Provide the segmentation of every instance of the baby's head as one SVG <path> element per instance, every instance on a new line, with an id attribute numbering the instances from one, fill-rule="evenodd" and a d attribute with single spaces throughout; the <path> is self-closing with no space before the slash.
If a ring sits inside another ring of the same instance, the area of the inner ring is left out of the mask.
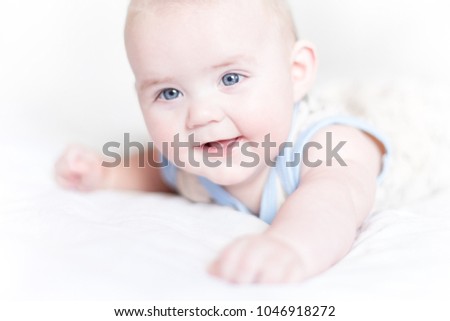
<path id="1" fill-rule="evenodd" d="M 183 142 L 188 141 L 189 135 L 194 135 L 195 141 L 204 146 L 209 143 L 237 138 L 242 142 L 262 143 L 267 134 L 277 147 L 287 139 L 291 122 L 294 103 L 304 98 L 312 83 L 315 75 L 316 65 L 314 49 L 306 42 L 297 40 L 295 28 L 287 4 L 280 0 L 132 0 L 129 9 L 125 33 L 127 52 L 136 80 L 136 87 L 146 124 L 157 148 L 173 161 L 175 156 L 188 159 L 183 150 L 175 151 L 170 148 L 163 152 L 163 144 L 173 142 L 176 135 Z M 214 168 L 186 164 L 185 170 L 208 177 L 217 183 L 224 185 L 236 183 L 235 175 L 228 175 L 228 169 L 239 176 L 250 176 L 255 169 L 235 167 L 246 157 L 237 151 L 232 165 Z M 261 147 L 252 147 L 252 151 L 261 157 L 275 159 L 279 148 L 272 149 L 270 155 L 265 155 Z M 197 148 L 193 150 L 200 158 L 205 149 Z"/>
<path id="2" fill-rule="evenodd" d="M 257 14 L 264 10 L 264 12 L 270 20 L 268 23 L 271 27 L 277 26 L 286 38 L 292 41 L 297 39 L 297 32 L 289 6 L 285 0 L 260 0 L 256 1 L 241 1 L 237 4 L 234 0 L 234 5 L 238 8 L 243 8 L 243 5 L 248 5 L 255 10 L 254 13 Z M 131 0 L 129 7 L 127 19 L 127 24 L 133 20 L 135 16 L 144 13 L 163 13 L 165 10 L 172 11 L 177 7 L 196 6 L 198 10 L 202 6 L 213 6 L 221 5 L 222 0 Z M 233 1 L 228 1 L 229 5 Z M 255 8 L 256 4 L 260 8 Z"/>

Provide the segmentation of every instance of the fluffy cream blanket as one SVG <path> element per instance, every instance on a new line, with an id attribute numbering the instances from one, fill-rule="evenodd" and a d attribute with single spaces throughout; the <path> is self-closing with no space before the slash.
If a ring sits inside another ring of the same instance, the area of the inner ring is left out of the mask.
<path id="1" fill-rule="evenodd" d="M 450 85 L 439 83 L 427 83 L 406 79 L 389 82 L 376 81 L 360 83 L 347 81 L 323 86 L 315 90 L 315 103 L 319 106 L 341 104 L 343 109 L 356 116 L 364 119 L 384 133 L 390 142 L 393 150 L 385 178 L 379 190 L 376 208 L 383 209 L 395 207 L 430 196 L 445 188 L 450 186 L 450 148 Z"/>

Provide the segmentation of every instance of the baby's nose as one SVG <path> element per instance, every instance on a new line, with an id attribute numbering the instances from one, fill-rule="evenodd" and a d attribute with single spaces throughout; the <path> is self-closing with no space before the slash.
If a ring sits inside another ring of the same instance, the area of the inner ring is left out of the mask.
<path id="1" fill-rule="evenodd" d="M 204 126 L 210 123 L 219 122 L 223 119 L 225 115 L 222 109 L 218 105 L 210 103 L 201 103 L 197 102 L 190 105 L 188 109 L 187 117 L 186 121 L 186 125 L 188 129 L 195 129 L 193 128 Z"/>

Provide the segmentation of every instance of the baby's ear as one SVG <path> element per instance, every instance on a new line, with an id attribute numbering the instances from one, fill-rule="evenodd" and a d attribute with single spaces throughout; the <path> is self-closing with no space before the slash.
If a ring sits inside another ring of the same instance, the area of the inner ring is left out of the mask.
<path id="1" fill-rule="evenodd" d="M 291 71 L 293 86 L 294 101 L 299 101 L 305 96 L 312 86 L 316 76 L 317 67 L 317 63 L 316 52 L 315 47 L 311 43 L 301 40 L 296 42 L 292 50 L 291 61 Z"/>

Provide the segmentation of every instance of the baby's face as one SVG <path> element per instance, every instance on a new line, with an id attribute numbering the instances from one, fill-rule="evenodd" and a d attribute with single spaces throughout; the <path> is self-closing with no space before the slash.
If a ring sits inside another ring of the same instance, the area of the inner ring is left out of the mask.
<path id="1" fill-rule="evenodd" d="M 287 139 L 291 122 L 294 101 L 293 84 L 291 72 L 291 43 L 281 36 L 279 30 L 274 26 L 262 0 L 229 0 L 200 4 L 176 5 L 170 8 L 160 5 L 149 12 L 141 12 L 129 23 L 126 33 L 126 43 L 130 62 L 136 78 L 136 86 L 142 111 L 147 127 L 156 147 L 171 161 L 177 165 L 183 163 L 182 170 L 206 177 L 220 185 L 238 184 L 252 178 L 266 167 L 264 157 L 274 159 L 278 153 L 278 147 Z M 182 142 L 188 142 L 190 135 L 200 146 L 175 148 L 170 144 L 177 139 Z M 262 143 L 267 134 L 276 147 L 271 149 L 270 155 L 264 153 Z M 241 166 L 243 162 L 253 162 L 256 154 L 260 161 L 249 167 Z M 205 156 L 211 162 L 220 162 L 218 168 L 204 163 Z M 246 147 L 246 154 L 241 147 L 248 142 L 257 143 Z M 230 148 L 230 142 L 239 143 L 239 147 Z M 162 147 L 168 143 L 168 150 Z M 192 159 L 200 163 L 198 167 Z M 219 146 L 219 152 L 213 146 Z"/>

